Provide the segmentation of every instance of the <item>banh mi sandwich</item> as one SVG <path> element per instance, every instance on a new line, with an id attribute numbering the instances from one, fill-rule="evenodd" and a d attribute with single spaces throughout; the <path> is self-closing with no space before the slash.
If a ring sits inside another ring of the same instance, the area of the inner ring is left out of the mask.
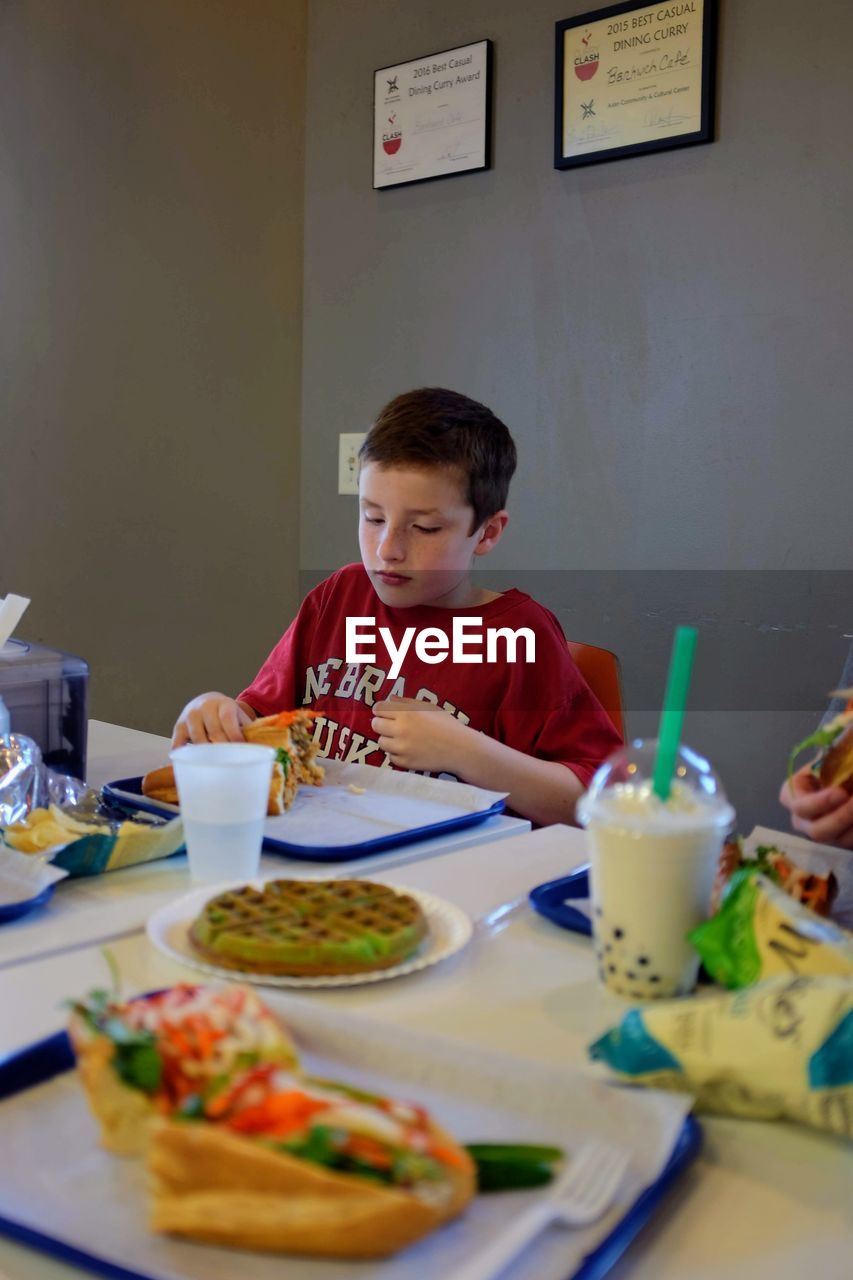
<path id="1" fill-rule="evenodd" d="M 832 696 L 847 699 L 843 710 L 815 732 L 796 746 L 791 754 L 789 765 L 789 775 L 793 772 L 795 761 L 801 752 L 811 747 L 818 747 L 820 752 L 810 767 L 821 788 L 839 786 L 853 794 L 853 689 L 835 690 Z"/>
<path id="2" fill-rule="evenodd" d="M 145 1153 L 153 1123 L 159 1115 L 167 1115 L 238 1071 L 259 1065 L 297 1067 L 297 1053 L 284 1026 L 251 989 L 235 985 L 220 989 L 182 983 L 166 991 L 124 1002 L 104 991 L 95 991 L 85 1000 L 73 1002 L 69 1034 L 89 1106 L 100 1125 L 102 1144 L 115 1154 L 133 1156 Z"/>
<path id="3" fill-rule="evenodd" d="M 822 917 L 828 917 L 838 890 L 838 882 L 833 872 L 823 875 L 800 868 L 789 854 L 773 845 L 759 845 L 751 857 L 744 854 L 742 837 L 724 844 L 721 853 L 712 895 L 711 910 L 715 911 L 719 908 L 728 885 L 735 873 L 742 869 L 751 869 L 765 875 L 779 885 L 789 896 Z"/>
<path id="4" fill-rule="evenodd" d="M 174 1117 L 155 1128 L 148 1155 L 152 1197 L 151 1227 L 156 1231 L 237 1248 L 353 1258 L 380 1257 L 405 1247 L 461 1212 L 476 1191 L 476 1168 L 470 1155 L 432 1121 L 422 1108 L 329 1082 L 310 1079 L 263 1064 L 237 1077 L 225 1087 L 187 1101 Z"/>
<path id="5" fill-rule="evenodd" d="M 243 726 L 243 735 L 247 742 L 273 747 L 276 751 L 267 810 L 268 816 L 280 815 L 290 808 L 300 783 L 317 786 L 322 785 L 324 774 L 323 768 L 315 760 L 319 745 L 313 741 L 313 723 L 317 713 L 307 709 L 300 709 L 258 719 Z M 176 805 L 179 801 L 174 772 L 171 765 L 148 772 L 143 778 L 142 793 L 149 798 Z"/>

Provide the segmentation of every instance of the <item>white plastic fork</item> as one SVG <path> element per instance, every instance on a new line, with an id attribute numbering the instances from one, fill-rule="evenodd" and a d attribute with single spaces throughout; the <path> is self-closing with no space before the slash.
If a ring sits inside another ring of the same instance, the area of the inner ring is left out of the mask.
<path id="1" fill-rule="evenodd" d="M 545 1195 L 495 1236 L 489 1245 L 456 1274 L 455 1280 L 492 1280 L 543 1230 L 552 1224 L 577 1227 L 588 1225 L 603 1215 L 613 1202 L 629 1161 L 629 1152 L 595 1139 L 588 1143 L 571 1159 L 567 1169 Z"/>

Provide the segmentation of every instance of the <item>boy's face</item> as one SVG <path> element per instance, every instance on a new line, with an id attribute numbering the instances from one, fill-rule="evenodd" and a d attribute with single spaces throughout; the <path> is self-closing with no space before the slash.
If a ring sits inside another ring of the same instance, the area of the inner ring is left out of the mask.
<path id="1" fill-rule="evenodd" d="M 361 469 L 359 480 L 360 509 L 359 541 L 362 560 L 377 594 L 386 605 L 397 607 L 424 605 L 461 608 L 479 602 L 479 592 L 470 584 L 469 573 L 475 556 L 486 554 L 497 542 L 507 521 L 506 512 L 499 512 L 471 534 L 474 513 L 466 499 L 462 476 L 456 469 L 383 466 L 369 461 Z"/>

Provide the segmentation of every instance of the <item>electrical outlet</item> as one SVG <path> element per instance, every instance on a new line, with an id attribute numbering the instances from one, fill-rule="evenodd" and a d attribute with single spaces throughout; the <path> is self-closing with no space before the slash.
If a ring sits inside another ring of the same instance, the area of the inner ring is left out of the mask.
<path id="1" fill-rule="evenodd" d="M 338 494 L 358 494 L 357 478 L 358 474 L 358 452 L 366 433 L 344 433 L 339 435 L 338 486 Z"/>

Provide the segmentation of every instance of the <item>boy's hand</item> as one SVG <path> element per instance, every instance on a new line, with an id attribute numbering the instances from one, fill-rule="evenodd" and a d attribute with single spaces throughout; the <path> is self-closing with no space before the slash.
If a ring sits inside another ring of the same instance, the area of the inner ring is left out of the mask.
<path id="1" fill-rule="evenodd" d="M 792 827 L 816 842 L 835 845 L 845 849 L 853 849 L 853 797 L 842 787 L 821 787 L 811 770 L 807 765 L 793 773 L 789 783 L 787 779 L 780 790 L 779 800 L 792 816 Z"/>
<path id="2" fill-rule="evenodd" d="M 447 772 L 459 775 L 464 751 L 465 738 L 475 732 L 448 712 L 434 704 L 406 698 L 394 698 L 376 704 L 371 726 L 378 739 L 379 746 L 388 754 L 393 764 L 403 768 L 427 771 L 434 773 Z"/>
<path id="3" fill-rule="evenodd" d="M 189 743 L 224 742 L 244 742 L 242 727 L 253 719 L 236 700 L 218 692 L 208 692 L 193 699 L 185 706 L 173 729 L 172 746 L 176 747 Z"/>

